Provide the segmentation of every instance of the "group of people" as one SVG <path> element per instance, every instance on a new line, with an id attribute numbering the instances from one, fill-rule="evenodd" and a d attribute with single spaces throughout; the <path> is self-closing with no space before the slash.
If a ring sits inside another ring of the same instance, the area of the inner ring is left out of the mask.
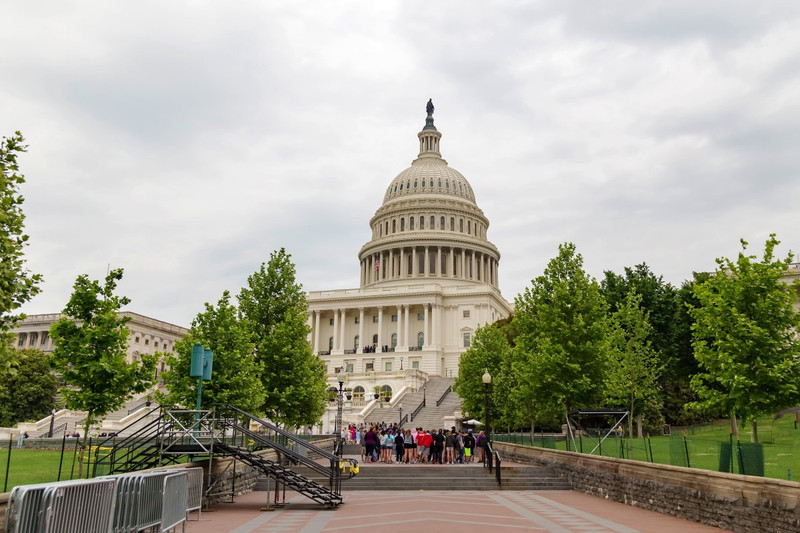
<path id="1" fill-rule="evenodd" d="M 471 430 L 456 430 L 454 426 L 450 429 L 426 430 L 422 428 L 404 429 L 394 424 L 388 427 L 383 424 L 367 428 L 351 425 L 343 431 L 343 436 L 350 444 L 361 444 L 361 458 L 363 462 L 403 463 L 408 464 L 448 464 L 469 463 L 475 461 L 482 462 L 487 440 L 483 429 L 475 436 Z"/>

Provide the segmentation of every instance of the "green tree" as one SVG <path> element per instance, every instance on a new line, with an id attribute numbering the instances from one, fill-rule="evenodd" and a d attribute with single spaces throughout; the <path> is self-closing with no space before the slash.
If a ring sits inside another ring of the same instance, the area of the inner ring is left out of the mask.
<path id="1" fill-rule="evenodd" d="M 239 308 L 250 329 L 256 349 L 256 357 L 262 369 L 261 379 L 264 386 L 265 397 L 262 410 L 272 420 L 287 427 L 316 424 L 324 412 L 327 386 L 325 365 L 312 351 L 307 339 L 310 329 L 307 323 L 307 308 L 306 297 L 300 284 L 296 282 L 295 267 L 285 250 L 281 249 L 272 253 L 268 262 L 248 278 L 248 285 L 240 291 Z"/>
<path id="2" fill-rule="evenodd" d="M 677 290 L 660 276 L 655 275 L 644 262 L 631 268 L 625 267 L 623 276 L 607 270 L 601 284 L 601 289 L 612 313 L 624 305 L 631 289 L 641 296 L 640 307 L 648 313 L 651 328 L 647 339 L 660 358 L 663 369 L 658 385 L 661 389 L 661 397 L 665 399 L 664 414 L 671 424 L 683 419 L 685 399 L 685 392 L 689 387 L 684 366 L 685 362 L 680 358 L 679 315 L 684 312 Z M 696 365 L 690 364 L 690 370 Z"/>
<path id="3" fill-rule="evenodd" d="M 583 259 L 571 242 L 559 246 L 559 255 L 550 261 L 543 274 L 532 281 L 532 285 L 516 298 L 514 322 L 518 333 L 513 367 L 518 379 L 517 400 L 535 410 L 536 420 L 562 420 L 567 412 L 577 407 L 598 406 L 603 398 L 605 378 L 609 355 L 607 305 L 601 294 L 598 283 L 583 270 Z"/>
<path id="4" fill-rule="evenodd" d="M 689 309 L 695 321 L 693 328 L 695 355 L 702 369 L 691 381 L 700 399 L 694 406 L 701 409 L 721 409 L 732 416 L 732 430 L 736 431 L 735 416 L 752 423 L 752 440 L 758 442 L 757 417 L 773 413 L 779 409 L 796 405 L 800 399 L 800 343 L 796 337 L 800 327 L 800 313 L 794 307 L 800 285 L 796 280 L 792 286 L 783 280 L 794 255 L 790 253 L 784 260 L 775 258 L 774 251 L 779 242 L 773 234 L 767 239 L 762 259 L 745 254 L 748 244 L 742 239 L 742 250 L 735 261 L 724 258 L 717 259 L 717 270 L 705 283 L 694 285 L 695 294 L 701 305 Z"/>
<path id="5" fill-rule="evenodd" d="M 17 355 L 19 363 L 18 372 L 3 374 L 0 378 L 0 426 L 7 427 L 12 427 L 20 422 L 39 420 L 50 414 L 52 409 L 56 407 L 55 396 L 58 390 L 59 379 L 51 370 L 49 364 L 50 356 L 37 349 L 24 349 L 18 351 Z"/>
<path id="6" fill-rule="evenodd" d="M 636 418 L 639 438 L 643 437 L 642 425 L 645 413 L 649 413 L 651 418 L 660 419 L 661 395 L 658 381 L 661 370 L 661 362 L 656 351 L 652 347 L 650 341 L 651 327 L 648 313 L 641 307 L 642 295 L 631 289 L 625 299 L 612 316 L 611 351 L 611 363 L 608 376 L 607 393 L 609 401 L 624 404 L 630 413 L 628 423 L 628 435 L 633 438 L 633 419 Z"/>
<path id="7" fill-rule="evenodd" d="M 24 223 L 25 217 L 21 207 L 24 199 L 18 189 L 26 180 L 20 172 L 17 160 L 18 154 L 26 151 L 23 135 L 17 131 L 13 136 L 0 140 L 0 372 L 14 368 L 17 353 L 10 345 L 13 335 L 9 332 L 24 315 L 13 313 L 23 304 L 28 301 L 39 292 L 40 275 L 31 273 L 25 268 L 24 249 L 28 244 L 28 237 L 24 232 Z"/>
<path id="8" fill-rule="evenodd" d="M 469 417 L 485 420 L 485 407 L 486 395 L 482 377 L 487 370 L 493 378 L 490 396 L 492 408 L 491 425 L 507 425 L 514 414 L 507 401 L 513 385 L 505 375 L 504 369 L 510 364 L 512 350 L 503 332 L 494 325 L 487 325 L 477 329 L 471 345 L 462 355 L 459 362 L 458 375 L 454 382 L 454 390 L 462 400 L 462 412 L 469 413 Z"/>
<path id="9" fill-rule="evenodd" d="M 170 368 L 162 374 L 167 390 L 166 403 L 195 407 L 198 379 L 190 376 L 191 350 L 196 341 L 212 349 L 214 356 L 212 380 L 202 386 L 203 405 L 207 406 L 217 403 L 227 403 L 249 412 L 259 412 L 264 402 L 264 392 L 261 376 L 262 370 L 255 358 L 254 347 L 248 325 L 238 318 L 238 308 L 230 302 L 230 293 L 225 291 L 216 306 L 206 303 L 204 312 L 199 313 L 193 320 L 188 334 L 175 345 L 175 354 L 167 357 L 167 362 Z"/>
<path id="10" fill-rule="evenodd" d="M 74 290 L 63 312 L 65 316 L 51 326 L 50 334 L 56 346 L 51 357 L 53 368 L 61 374 L 66 386 L 60 390 L 70 408 L 87 412 L 83 430 L 83 444 L 85 448 L 89 430 L 95 422 L 111 411 L 118 409 L 135 393 L 145 392 L 152 382 L 156 363 L 156 355 L 142 355 L 140 361 L 127 362 L 126 354 L 129 318 L 119 316 L 120 308 L 130 302 L 128 297 L 114 295 L 118 280 L 122 279 L 123 269 L 114 269 L 108 274 L 103 285 L 85 275 L 79 276 L 74 285 Z M 82 463 L 78 469 L 82 473 Z"/>

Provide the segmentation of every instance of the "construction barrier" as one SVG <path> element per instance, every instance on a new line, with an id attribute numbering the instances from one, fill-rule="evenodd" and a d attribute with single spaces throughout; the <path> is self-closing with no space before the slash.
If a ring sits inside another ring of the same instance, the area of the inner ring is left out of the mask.
<path id="1" fill-rule="evenodd" d="M 15 487 L 10 496 L 6 512 L 5 529 L 6 533 L 107 533 L 110 529 L 116 494 L 116 480 L 99 478 L 87 480 L 77 480 Z"/>
<path id="2" fill-rule="evenodd" d="M 189 484 L 187 472 L 183 471 L 175 471 L 164 479 L 162 494 L 162 510 L 160 520 L 160 532 L 172 530 L 180 524 L 184 524 L 184 530 L 187 516 L 187 503 L 189 495 Z"/>

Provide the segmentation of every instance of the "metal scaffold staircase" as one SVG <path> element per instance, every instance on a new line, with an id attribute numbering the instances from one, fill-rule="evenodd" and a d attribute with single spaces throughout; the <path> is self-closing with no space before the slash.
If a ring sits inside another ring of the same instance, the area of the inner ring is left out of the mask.
<path id="1" fill-rule="evenodd" d="M 150 423 L 127 435 L 124 430 L 119 433 L 125 436 L 109 438 L 92 447 L 92 476 L 97 476 L 155 468 L 191 460 L 209 460 L 209 473 L 215 460 L 231 457 L 261 471 L 276 483 L 276 498 L 278 486 L 291 489 L 327 507 L 335 507 L 342 503 L 341 480 L 358 474 L 358 463 L 351 459 L 342 460 L 336 455 L 320 448 L 262 419 L 229 405 L 219 405 L 209 411 L 182 410 L 158 408 L 158 416 Z M 312 470 L 317 478 L 326 480 L 328 485 L 311 479 L 291 469 L 298 466 Z M 209 475 L 204 495 L 218 495 L 215 488 L 219 480 Z M 278 459 L 264 457 L 262 450 L 275 450 Z"/>

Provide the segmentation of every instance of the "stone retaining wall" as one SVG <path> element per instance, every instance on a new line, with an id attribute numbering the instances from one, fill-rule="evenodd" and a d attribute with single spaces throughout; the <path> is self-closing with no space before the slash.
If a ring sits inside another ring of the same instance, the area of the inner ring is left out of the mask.
<path id="1" fill-rule="evenodd" d="M 795 533 L 800 531 L 800 483 L 795 482 L 650 463 L 496 442 L 492 444 L 503 460 L 507 460 L 552 466 L 560 476 L 568 480 L 574 489 L 638 507 L 738 532 L 755 531 L 767 531 L 781 533 Z"/>

